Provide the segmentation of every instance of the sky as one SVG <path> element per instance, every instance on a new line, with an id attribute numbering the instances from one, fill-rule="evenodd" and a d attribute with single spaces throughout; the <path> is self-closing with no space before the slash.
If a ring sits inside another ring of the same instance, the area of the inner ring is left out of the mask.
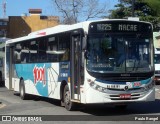
<path id="1" fill-rule="evenodd" d="M 51 15 L 54 16 L 58 16 L 58 14 L 56 10 L 54 8 L 52 2 L 52 0 L 6 0 L 6 17 L 9 16 L 20 16 L 25 13 L 29 15 L 28 10 L 29 9 L 42 9 L 42 15 L 51 16 Z M 117 2 L 118 0 L 99 0 L 104 2 L 106 1 L 107 3 L 108 9 L 113 9 L 115 4 L 117 4 Z M 4 0 L 0 0 L 0 18 L 3 18 L 3 13 L 2 4 Z"/>

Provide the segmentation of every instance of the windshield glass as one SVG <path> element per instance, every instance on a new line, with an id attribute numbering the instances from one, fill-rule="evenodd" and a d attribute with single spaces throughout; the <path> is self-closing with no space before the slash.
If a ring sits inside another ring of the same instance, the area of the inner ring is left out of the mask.
<path id="1" fill-rule="evenodd" d="M 141 35 L 143 34 L 129 35 L 120 34 L 114 35 L 110 34 L 106 34 L 100 33 L 102 34 L 95 34 L 91 35 L 88 37 L 87 50 L 87 67 L 88 71 L 102 73 L 126 73 L 149 72 L 153 69 L 153 65 L 151 65 L 151 43 L 150 39 L 145 36 Z"/>

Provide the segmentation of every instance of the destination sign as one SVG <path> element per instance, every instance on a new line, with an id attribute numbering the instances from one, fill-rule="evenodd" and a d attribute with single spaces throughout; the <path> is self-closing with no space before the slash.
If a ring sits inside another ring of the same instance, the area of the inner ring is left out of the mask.
<path id="1" fill-rule="evenodd" d="M 106 32 L 114 32 L 112 31 L 116 32 L 114 31 L 119 32 L 142 32 L 140 31 L 151 32 L 152 30 L 152 28 L 150 24 L 146 23 L 135 22 L 123 21 L 107 21 L 105 22 L 99 22 L 91 23 L 89 28 L 89 32 L 91 33 Z"/>
<path id="2" fill-rule="evenodd" d="M 118 24 L 117 26 L 117 30 L 122 31 L 137 31 L 138 29 L 137 30 L 138 26 L 139 25 L 133 24 Z M 97 30 L 102 31 L 111 31 L 113 27 L 112 24 L 97 24 Z"/>

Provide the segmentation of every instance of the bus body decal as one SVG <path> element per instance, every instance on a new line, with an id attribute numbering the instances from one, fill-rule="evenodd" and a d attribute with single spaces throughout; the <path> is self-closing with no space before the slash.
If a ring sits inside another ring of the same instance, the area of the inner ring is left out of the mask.
<path id="1" fill-rule="evenodd" d="M 50 64 L 49 63 L 25 64 L 16 64 L 15 66 L 16 74 L 16 78 L 20 78 L 23 77 L 24 81 L 29 80 L 30 80 L 30 83 L 33 83 L 35 87 L 39 94 L 39 95 L 48 97 L 48 94 L 50 94 L 50 92 L 53 92 L 55 87 L 56 87 L 58 82 L 62 82 L 63 80 L 68 81 L 68 77 L 70 76 L 70 63 L 68 62 L 60 62 L 58 65 L 54 63 Z M 48 87 L 49 85 L 55 85 L 49 91 Z M 60 67 L 57 67 L 58 66 Z M 48 74 L 49 73 L 51 74 Z"/>
<path id="2" fill-rule="evenodd" d="M 67 81 L 68 79 L 69 76 L 70 78 L 70 63 L 68 62 L 60 62 L 59 69 L 59 74 L 58 81 L 61 82 L 64 80 Z"/>
<path id="3" fill-rule="evenodd" d="M 48 84 L 47 80 L 48 82 L 47 76 L 48 78 L 47 74 L 48 75 L 46 70 L 51 67 L 51 64 L 46 63 L 48 64 L 41 63 L 43 64 L 16 64 L 15 67 L 17 77 L 19 78 L 23 77 L 24 81 L 27 80 L 31 79 L 30 80 L 32 84 L 33 83 L 37 90 L 40 95 L 44 96 L 48 96 Z"/>
<path id="4" fill-rule="evenodd" d="M 42 67 L 37 67 L 36 64 L 33 70 L 34 82 L 35 86 L 38 82 L 42 82 L 44 87 L 45 85 L 46 87 L 46 75 L 45 77 L 46 72 L 45 65 Z"/>

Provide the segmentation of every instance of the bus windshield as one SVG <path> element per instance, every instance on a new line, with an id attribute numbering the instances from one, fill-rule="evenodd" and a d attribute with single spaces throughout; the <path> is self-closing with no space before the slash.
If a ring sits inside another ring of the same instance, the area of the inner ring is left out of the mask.
<path id="1" fill-rule="evenodd" d="M 123 33 L 116 34 L 102 33 L 100 34 L 96 33 L 98 34 L 93 34 L 89 36 L 88 35 L 87 50 L 87 67 L 88 71 L 92 72 L 103 73 L 130 73 L 145 72 L 149 72 L 154 69 L 153 68 L 153 63 L 151 64 L 151 37 L 150 39 L 147 35 L 139 34 L 141 33 L 135 34 L 136 33 L 124 35 Z"/>

